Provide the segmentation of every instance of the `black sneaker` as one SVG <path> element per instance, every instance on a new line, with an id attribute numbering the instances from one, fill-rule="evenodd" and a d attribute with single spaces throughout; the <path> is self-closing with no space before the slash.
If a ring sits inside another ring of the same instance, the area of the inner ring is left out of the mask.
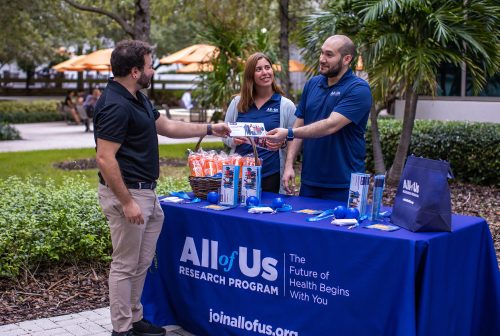
<path id="1" fill-rule="evenodd" d="M 137 336 L 131 328 L 129 331 L 123 332 L 118 332 L 114 331 L 112 332 L 112 336 Z"/>
<path id="2" fill-rule="evenodd" d="M 133 323 L 132 326 L 133 326 L 132 330 L 135 334 L 133 335 L 142 336 L 163 336 L 166 334 L 166 330 L 163 328 L 154 325 L 150 322 L 144 319 L 141 320 Z"/>

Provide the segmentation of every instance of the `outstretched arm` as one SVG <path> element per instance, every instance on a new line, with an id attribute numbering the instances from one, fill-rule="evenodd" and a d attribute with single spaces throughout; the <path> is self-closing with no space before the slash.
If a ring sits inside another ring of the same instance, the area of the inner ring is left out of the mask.
<path id="1" fill-rule="evenodd" d="M 293 128 L 294 137 L 300 139 L 313 138 L 317 138 L 332 134 L 337 132 L 352 121 L 337 112 L 332 112 L 328 118 L 318 121 L 306 126 L 296 127 L 295 128 L 295 124 Z M 283 128 L 278 128 L 268 132 L 266 138 L 273 142 L 279 142 L 283 140 L 287 137 L 288 130 Z"/>
<path id="2" fill-rule="evenodd" d="M 210 124 L 196 124 L 183 122 L 179 121 L 175 121 L 167 118 L 162 115 L 156 120 L 156 128 L 158 134 L 172 138 L 181 138 L 198 137 L 207 135 L 211 129 L 212 134 L 221 137 L 225 137 L 230 134 L 230 130 L 226 123 Z"/>

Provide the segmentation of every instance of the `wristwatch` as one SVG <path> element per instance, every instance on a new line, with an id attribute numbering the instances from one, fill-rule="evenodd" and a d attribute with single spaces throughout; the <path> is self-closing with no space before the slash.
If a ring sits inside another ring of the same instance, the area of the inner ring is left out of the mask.
<path id="1" fill-rule="evenodd" d="M 212 135 L 213 133 L 212 129 L 212 125 L 211 124 L 207 124 L 207 135 Z"/>
<path id="2" fill-rule="evenodd" d="M 288 141 L 293 141 L 294 139 L 294 133 L 292 128 L 288 128 L 288 133 L 286 139 Z"/>

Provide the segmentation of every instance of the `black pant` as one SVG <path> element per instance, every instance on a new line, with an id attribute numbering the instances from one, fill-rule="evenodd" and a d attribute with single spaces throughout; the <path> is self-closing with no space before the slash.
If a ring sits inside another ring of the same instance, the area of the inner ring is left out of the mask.
<path id="1" fill-rule="evenodd" d="M 280 173 L 279 172 L 272 175 L 262 178 L 261 184 L 262 188 L 262 191 L 277 193 L 279 192 L 281 181 L 280 177 Z"/>

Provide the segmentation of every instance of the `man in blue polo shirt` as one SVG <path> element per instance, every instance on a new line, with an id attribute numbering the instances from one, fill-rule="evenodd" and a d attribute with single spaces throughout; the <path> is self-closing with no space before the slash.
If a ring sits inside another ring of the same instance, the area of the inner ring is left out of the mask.
<path id="1" fill-rule="evenodd" d="M 366 151 L 364 135 L 372 101 L 370 88 L 367 82 L 355 76 L 349 66 L 356 53 L 356 49 L 352 41 L 347 36 L 333 35 L 325 41 L 321 49 L 319 75 L 312 78 L 305 84 L 300 103 L 296 111 L 297 120 L 292 128 L 287 129 L 279 128 L 268 132 L 267 139 L 273 142 L 279 142 L 285 139 L 289 141 L 288 155 L 282 181 L 286 191 L 290 193 L 295 193 L 295 174 L 293 168 L 293 164 L 303 142 L 303 157 L 300 195 L 304 196 L 347 201 L 351 172 L 365 172 L 364 160 Z"/>
<path id="2" fill-rule="evenodd" d="M 110 80 L 104 92 L 96 104 L 94 118 L 94 135 L 96 143 L 96 158 L 99 170 L 99 185 L 98 192 L 100 204 L 109 224 L 113 249 L 109 278 L 110 308 L 113 336 L 161 336 L 166 334 L 166 330 L 143 319 L 143 308 L 140 301 L 147 270 L 151 264 L 163 222 L 164 215 L 154 191 L 159 174 L 159 154 L 157 134 L 177 138 L 197 137 L 212 134 L 224 137 L 231 132 L 227 124 L 192 124 L 170 120 L 160 115 L 148 99 L 140 90 L 149 87 L 154 71 L 152 65 L 152 49 L 147 43 L 140 41 L 123 41 L 117 44 L 111 55 L 111 65 L 114 78 Z"/>

